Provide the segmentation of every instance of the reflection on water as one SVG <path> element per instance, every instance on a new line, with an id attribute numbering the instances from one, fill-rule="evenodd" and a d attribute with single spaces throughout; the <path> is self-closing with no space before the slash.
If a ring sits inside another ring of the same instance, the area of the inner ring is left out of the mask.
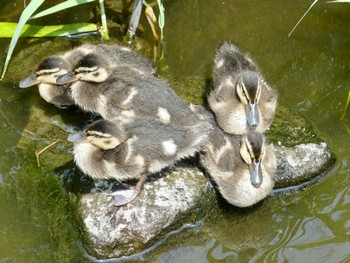
<path id="1" fill-rule="evenodd" d="M 327 4 L 319 1 L 289 39 L 288 33 L 311 3 L 299 0 L 295 1 L 225 1 L 201 0 L 191 1 L 167 1 L 165 34 L 166 46 L 166 58 L 169 64 L 170 73 L 176 76 L 209 76 L 211 64 L 216 46 L 219 41 L 231 39 L 237 41 L 242 50 L 249 53 L 257 62 L 269 82 L 279 90 L 281 103 L 290 106 L 307 117 L 324 138 L 338 158 L 335 168 L 318 183 L 300 193 L 276 197 L 248 211 L 238 210 L 223 206 L 219 215 L 209 215 L 198 232 L 176 241 L 166 241 L 173 246 L 169 248 L 164 245 L 145 257 L 160 262 L 316 262 L 344 262 L 350 259 L 350 168 L 349 164 L 350 148 L 350 111 L 343 122 L 339 121 L 350 86 L 350 19 L 350 4 Z M 1 102 L 0 117 L 1 154 L 0 177 L 0 202 L 2 213 L 0 224 L 1 233 L 0 260 L 8 258 L 21 263 L 26 255 L 30 259 L 36 257 L 43 260 L 47 257 L 41 253 L 46 249 L 48 254 L 58 249 L 53 245 L 44 217 L 35 212 L 36 219 L 26 215 L 26 207 L 18 204 L 12 192 L 7 189 L 9 181 L 14 182 L 19 169 L 18 165 L 27 164 L 15 158 L 19 154 L 16 146 L 25 121 L 29 98 L 19 97 L 16 83 L 1 84 L 0 95 Z M 40 209 L 40 204 L 28 204 L 33 209 Z M 9 41 L 0 41 L 2 49 Z M 11 250 L 7 244 L 8 239 L 13 245 Z M 0 58 L 4 58 L 4 52 L 0 50 Z M 39 96 L 34 91 L 31 96 Z M 180 234 L 173 239 L 181 238 Z M 1 13 L 0 18 L 6 17 Z"/>

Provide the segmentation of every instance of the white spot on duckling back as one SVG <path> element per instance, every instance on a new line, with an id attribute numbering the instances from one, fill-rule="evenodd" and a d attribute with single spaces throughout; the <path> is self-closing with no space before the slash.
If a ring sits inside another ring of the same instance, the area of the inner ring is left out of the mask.
<path id="1" fill-rule="evenodd" d="M 135 95 L 136 96 L 138 94 L 138 90 L 134 88 L 132 88 L 130 93 L 128 97 L 121 103 L 124 105 L 125 105 L 131 102 Z"/>
<path id="2" fill-rule="evenodd" d="M 163 150 L 164 150 L 164 154 L 168 156 L 173 155 L 176 153 L 177 147 L 177 146 L 171 138 L 170 140 L 169 140 L 162 142 Z"/>
<path id="3" fill-rule="evenodd" d="M 137 138 L 139 137 L 135 136 L 133 137 L 127 141 L 126 146 L 127 144 L 127 153 L 125 157 L 125 163 L 127 163 L 132 157 L 134 153 L 133 147 L 133 143 L 139 139 Z"/>
<path id="4" fill-rule="evenodd" d="M 216 62 L 215 66 L 217 69 L 221 68 L 224 64 L 225 63 L 225 59 L 220 59 L 220 60 Z"/>
<path id="5" fill-rule="evenodd" d="M 160 107 L 159 106 L 158 111 L 157 117 L 158 116 L 160 121 L 165 124 L 169 124 L 170 122 L 171 117 L 167 109 Z"/>

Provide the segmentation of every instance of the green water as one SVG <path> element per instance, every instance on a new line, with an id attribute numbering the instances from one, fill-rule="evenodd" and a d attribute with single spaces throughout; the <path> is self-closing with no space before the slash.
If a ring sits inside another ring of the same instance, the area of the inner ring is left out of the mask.
<path id="1" fill-rule="evenodd" d="M 350 4 L 328 4 L 320 0 L 289 38 L 288 33 L 313 1 L 255 1 L 177 0 L 167 2 L 165 30 L 166 51 L 165 57 L 169 65 L 170 74 L 176 77 L 209 76 L 216 44 L 223 40 L 235 40 L 244 51 L 249 52 L 260 67 L 269 83 L 278 89 L 281 103 L 301 113 L 310 121 L 338 158 L 335 167 L 316 184 L 299 193 L 272 198 L 254 209 L 241 211 L 225 205 L 219 214 L 209 215 L 200 226 L 171 236 L 165 243 L 143 257 L 144 261 L 170 262 L 350 262 L 350 108 L 343 122 L 339 120 L 344 108 L 350 85 Z M 64 195 L 56 192 L 60 185 L 54 172 L 36 167 L 35 158 L 22 149 L 19 142 L 22 134 L 34 141 L 38 138 L 26 130 L 30 107 L 39 107 L 49 114 L 70 114 L 65 111 L 54 109 L 41 100 L 36 90 L 24 93 L 16 86 L 19 80 L 14 76 L 10 76 L 0 84 L 0 153 L 0 262 L 84 262 L 75 239 L 74 227 L 63 237 L 52 236 L 52 224 L 55 213 L 55 202 L 60 203 Z M 17 7 L 1 0 L 0 19 L 9 21 L 17 19 L 22 1 L 16 1 Z M 4 60 L 8 40 L 0 40 L 0 63 Z M 143 19 L 144 37 L 152 43 L 150 30 Z M 55 222 L 67 232 L 69 219 Z M 31 180 L 24 180 L 23 174 L 31 174 Z M 189 91 L 189 96 L 197 97 L 196 91 Z M 51 191 L 48 185 L 57 184 Z"/>

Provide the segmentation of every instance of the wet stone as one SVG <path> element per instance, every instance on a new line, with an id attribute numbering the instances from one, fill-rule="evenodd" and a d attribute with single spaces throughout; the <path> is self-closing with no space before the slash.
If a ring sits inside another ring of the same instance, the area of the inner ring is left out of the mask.
<path id="1" fill-rule="evenodd" d="M 111 258 L 134 254 L 143 250 L 160 240 L 168 233 L 186 223 L 190 223 L 197 220 L 203 209 L 209 209 L 208 205 L 208 196 L 211 191 L 204 176 L 198 168 L 190 167 L 176 167 L 174 170 L 165 172 L 161 175 L 156 175 L 147 181 L 141 194 L 136 200 L 126 206 L 118 207 L 113 207 L 113 199 L 107 195 L 107 192 L 83 195 L 80 200 L 78 212 L 82 227 L 83 235 L 83 242 L 88 253 L 98 258 Z"/>
<path id="2" fill-rule="evenodd" d="M 322 142 L 318 143 L 310 143 L 297 145 L 293 147 L 277 146 L 273 146 L 276 152 L 277 164 L 278 168 L 276 177 L 275 188 L 282 188 L 300 185 L 301 183 L 309 181 L 322 174 L 322 171 L 326 171 L 335 163 L 335 158 L 330 151 L 326 143 Z"/>

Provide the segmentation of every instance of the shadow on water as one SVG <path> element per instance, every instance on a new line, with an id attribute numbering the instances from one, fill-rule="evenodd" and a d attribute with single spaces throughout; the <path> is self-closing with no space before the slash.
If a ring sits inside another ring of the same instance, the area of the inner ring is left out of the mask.
<path id="1" fill-rule="evenodd" d="M 191 78 L 180 86 L 179 91 L 186 100 L 201 103 L 209 84 L 193 84 L 197 77 L 209 80 L 212 61 L 217 43 L 223 40 L 235 40 L 244 52 L 248 52 L 261 68 L 266 78 L 280 92 L 280 103 L 287 105 L 307 117 L 336 155 L 338 160 L 332 171 L 321 180 L 302 191 L 287 195 L 275 196 L 247 210 L 234 208 L 219 199 L 218 208 L 207 215 L 199 227 L 187 229 L 170 237 L 166 242 L 147 255 L 142 256 L 143 262 L 284 262 L 344 262 L 349 259 L 350 203 L 350 113 L 348 112 L 343 123 L 339 121 L 350 87 L 349 18 L 350 6 L 346 4 L 329 4 L 319 1 L 291 36 L 286 36 L 311 3 L 299 0 L 295 1 L 214 1 L 210 0 L 194 1 L 166 1 L 166 21 L 165 32 L 166 50 L 165 57 L 168 63 L 170 78 Z M 76 228 L 70 222 L 69 192 L 76 192 L 76 185 L 82 187 L 81 192 L 90 191 L 93 182 L 76 170 L 68 151 L 72 147 L 65 140 L 66 134 L 83 126 L 88 116 L 71 109 L 61 110 L 45 103 L 39 96 L 36 88 L 19 90 L 17 83 L 32 71 L 42 57 L 60 50 L 66 50 L 76 43 L 56 39 L 52 42 L 21 40 L 15 54 L 17 61 L 12 63 L 6 78 L 0 85 L 0 203 L 2 215 L 0 219 L 0 262 L 73 262 L 85 262 L 77 245 L 78 235 Z M 0 13 L 1 21 L 15 21 L 18 17 L 18 7 L 24 3 L 18 0 L 16 9 L 12 3 L 4 6 Z M 33 151 L 52 143 L 55 138 L 63 140 L 47 153 L 43 154 L 41 167 L 37 167 Z M 42 127 L 32 127 L 31 120 L 35 111 L 34 118 L 49 120 L 50 124 Z M 9 40 L 0 40 L 0 62 L 4 61 Z M 143 18 L 144 36 L 152 43 L 151 34 Z M 26 47 L 26 52 L 20 54 L 21 48 Z M 194 85 L 196 89 L 185 89 Z M 50 47 L 54 42 L 55 51 Z M 53 163 L 54 169 L 48 169 Z M 5 16 L 3 10 L 10 14 Z"/>

